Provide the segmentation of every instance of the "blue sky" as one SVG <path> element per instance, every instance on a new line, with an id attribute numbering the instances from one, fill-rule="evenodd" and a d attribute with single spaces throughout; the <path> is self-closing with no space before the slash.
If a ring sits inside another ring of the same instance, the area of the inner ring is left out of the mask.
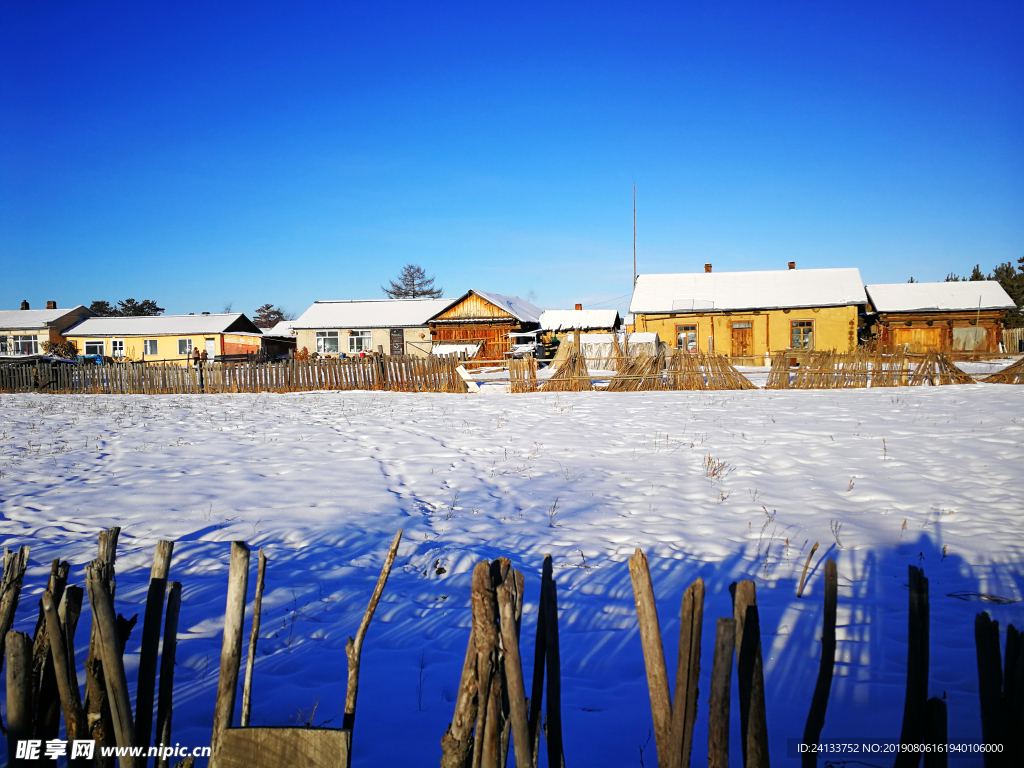
<path id="1" fill-rule="evenodd" d="M 300 313 L 315 299 L 381 297 L 380 287 L 408 261 L 422 264 L 452 296 L 469 288 L 517 294 L 546 307 L 627 306 L 632 274 L 632 183 L 637 183 L 638 259 L 640 272 L 758 269 L 857 266 L 867 282 L 937 280 L 980 263 L 985 270 L 1024 253 L 1024 3 L 883 2 L 662 4 L 306 3 L 2 3 L 0 17 L 0 308 L 55 299 L 63 306 L 97 299 L 154 298 L 170 312 L 251 310 L 268 301 Z"/>

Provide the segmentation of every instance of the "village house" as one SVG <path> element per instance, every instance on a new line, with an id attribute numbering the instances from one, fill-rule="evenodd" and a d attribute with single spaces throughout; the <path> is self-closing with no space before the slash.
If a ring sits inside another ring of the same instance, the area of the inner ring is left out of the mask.
<path id="1" fill-rule="evenodd" d="M 383 350 L 386 354 L 399 355 L 428 356 L 431 349 L 429 318 L 451 305 L 453 299 L 412 298 L 401 299 L 317 301 L 296 320 L 291 322 L 291 328 L 296 331 L 296 344 L 299 351 L 303 349 L 323 355 L 355 355 Z"/>
<path id="2" fill-rule="evenodd" d="M 298 333 L 293 326 L 294 321 L 288 320 L 281 320 L 272 327 L 262 329 L 262 350 L 265 356 L 271 359 L 283 358 L 292 354 L 297 350 L 297 337 Z"/>
<path id="3" fill-rule="evenodd" d="M 0 310 L 0 355 L 18 356 L 44 354 L 43 342 L 56 343 L 64 340 L 64 330 L 95 314 L 82 304 L 71 308 L 58 308 L 55 301 L 48 301 L 45 309 L 32 310 L 28 301 L 22 301 L 20 310 Z"/>
<path id="4" fill-rule="evenodd" d="M 858 268 L 842 268 L 797 270 L 794 262 L 789 262 L 787 270 L 713 273 L 711 264 L 706 264 L 704 273 L 664 274 L 647 274 L 638 276 L 630 306 L 637 332 L 656 332 L 662 342 L 674 348 L 744 358 L 748 364 L 757 364 L 771 353 L 787 349 L 852 351 L 858 345 L 858 330 L 867 299 Z"/>
<path id="5" fill-rule="evenodd" d="M 179 315 L 90 317 L 66 331 L 65 336 L 75 344 L 80 354 L 91 355 L 136 361 L 158 361 L 188 363 L 195 349 L 206 353 L 208 359 L 213 360 L 216 356 L 258 353 L 261 347 L 262 331 L 242 313 L 204 313 L 199 314 Z"/>
<path id="6" fill-rule="evenodd" d="M 450 354 L 458 352 L 483 360 L 499 360 L 512 353 L 513 347 L 539 329 L 542 309 L 518 297 L 471 290 L 429 319 L 430 335 L 434 343 L 433 354 Z"/>
<path id="7" fill-rule="evenodd" d="M 1000 341 L 1007 316 L 1015 307 L 1014 302 L 997 281 L 952 281 L 952 282 L 880 284 L 866 286 L 871 308 L 876 313 L 873 329 L 875 337 L 881 345 L 891 348 L 902 347 L 913 353 L 941 352 L 946 353 L 998 353 Z"/>
<path id="8" fill-rule="evenodd" d="M 588 335 L 599 334 L 608 335 L 619 330 L 622 322 L 617 310 L 611 309 L 583 310 L 581 304 L 576 304 L 574 310 L 546 310 L 541 314 L 540 323 L 541 342 L 545 351 L 545 357 L 550 357 L 562 351 L 563 358 L 565 343 L 572 344 L 577 330 L 583 338 Z"/>

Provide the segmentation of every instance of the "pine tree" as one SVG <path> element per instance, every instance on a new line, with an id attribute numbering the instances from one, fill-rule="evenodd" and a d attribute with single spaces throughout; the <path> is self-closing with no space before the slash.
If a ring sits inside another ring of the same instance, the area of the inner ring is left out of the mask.
<path id="1" fill-rule="evenodd" d="M 294 316 L 284 310 L 268 302 L 256 309 L 253 317 L 253 321 L 256 326 L 262 328 L 270 328 L 282 321 L 295 319 Z"/>
<path id="2" fill-rule="evenodd" d="M 427 277 L 423 268 L 414 264 L 407 264 L 402 270 L 397 281 L 391 280 L 389 287 L 382 287 L 382 291 L 390 298 L 416 298 L 420 297 L 439 298 L 443 295 L 443 288 L 433 288 L 435 277 Z"/>

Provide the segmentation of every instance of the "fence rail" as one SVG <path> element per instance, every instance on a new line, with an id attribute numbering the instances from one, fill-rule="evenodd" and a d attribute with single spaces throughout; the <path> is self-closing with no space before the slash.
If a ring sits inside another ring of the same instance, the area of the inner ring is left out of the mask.
<path id="1" fill-rule="evenodd" d="M 0 367 L 0 392 L 46 392 L 58 394 L 170 394 L 260 392 L 292 392 L 316 390 L 381 390 L 419 392 L 467 392 L 467 386 L 457 371 L 458 361 L 441 358 L 371 356 L 366 358 L 342 359 L 290 360 L 275 362 L 206 363 L 195 366 L 164 364 L 139 366 L 115 363 L 102 365 L 53 363 L 46 361 Z"/>

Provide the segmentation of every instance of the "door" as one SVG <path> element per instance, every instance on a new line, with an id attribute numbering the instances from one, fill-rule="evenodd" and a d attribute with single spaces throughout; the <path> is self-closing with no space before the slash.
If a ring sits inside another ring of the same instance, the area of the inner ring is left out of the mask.
<path id="1" fill-rule="evenodd" d="M 393 356 L 400 356 L 404 354 L 405 350 L 404 333 L 403 329 L 394 329 L 390 329 L 390 354 Z"/>
<path id="2" fill-rule="evenodd" d="M 751 322 L 734 322 L 731 324 L 732 334 L 732 356 L 737 357 L 753 356 L 753 335 Z"/>
<path id="3" fill-rule="evenodd" d="M 205 349 L 208 359 L 212 361 L 216 354 L 216 338 L 205 338 Z"/>

